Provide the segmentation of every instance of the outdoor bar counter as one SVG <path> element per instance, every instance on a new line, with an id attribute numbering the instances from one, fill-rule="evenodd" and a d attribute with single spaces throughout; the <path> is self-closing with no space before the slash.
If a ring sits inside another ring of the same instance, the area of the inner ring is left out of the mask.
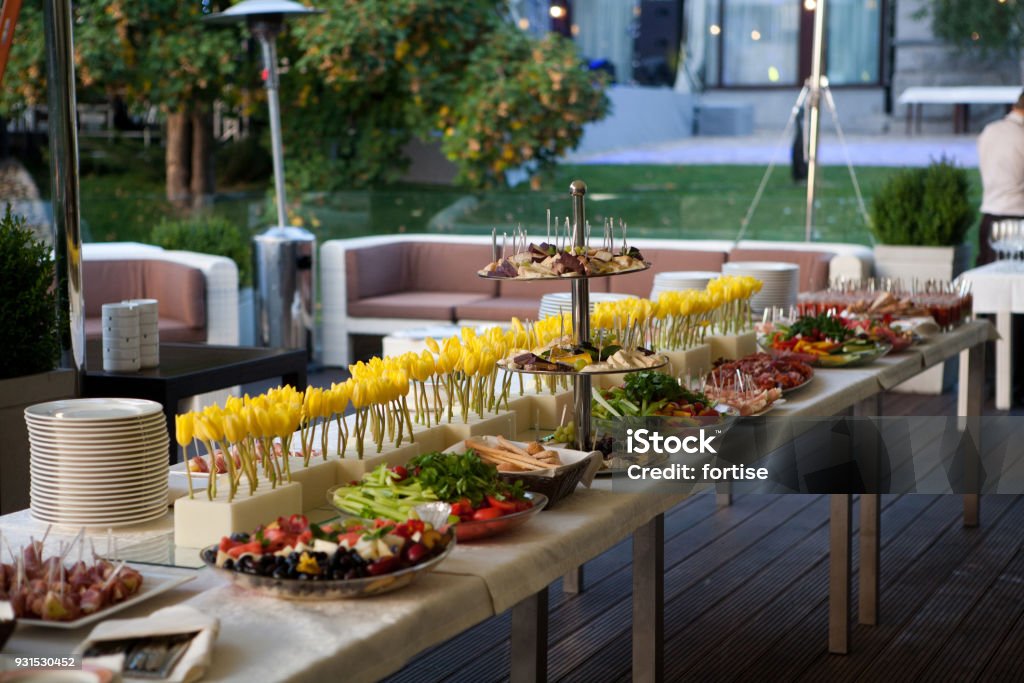
<path id="1" fill-rule="evenodd" d="M 288 602 L 246 593 L 225 583 L 210 570 L 177 569 L 196 578 L 172 591 L 115 614 L 112 618 L 139 617 L 166 605 L 184 602 L 220 619 L 220 632 L 207 680 L 324 680 L 324 675 L 344 672 L 346 681 L 373 681 L 399 670 L 418 653 L 511 608 L 512 680 L 545 680 L 546 669 L 548 585 L 633 534 L 633 680 L 654 681 L 662 679 L 664 547 L 664 514 L 688 495 L 612 492 L 610 480 L 596 480 L 590 489 L 580 488 L 555 509 L 541 513 L 524 526 L 503 536 L 458 546 L 439 568 L 403 590 L 369 599 L 328 602 Z M 961 354 L 961 415 L 980 415 L 984 343 L 994 336 L 990 323 L 973 320 L 926 343 L 859 368 L 817 370 L 813 382 L 778 408 L 775 414 L 789 416 L 826 416 L 852 409 L 864 415 L 876 414 L 879 394 L 931 366 Z M 831 496 L 829 649 L 841 653 L 848 648 L 850 594 L 851 494 Z M 861 495 L 860 623 L 876 623 L 878 607 L 879 495 Z M 89 633 L 89 627 L 72 632 L 21 626 L 4 649 L 6 655 L 66 655 Z M 47 524 L 35 521 L 27 510 L 0 517 L 0 529 L 12 547 L 44 533 Z M 173 524 L 169 513 L 163 520 L 117 532 L 122 547 L 151 539 L 169 539 Z M 964 496 L 965 524 L 978 523 L 978 495 Z M 78 530 L 55 528 L 50 538 L 71 538 Z M 104 529 L 90 535 L 99 548 L 107 536 Z"/>

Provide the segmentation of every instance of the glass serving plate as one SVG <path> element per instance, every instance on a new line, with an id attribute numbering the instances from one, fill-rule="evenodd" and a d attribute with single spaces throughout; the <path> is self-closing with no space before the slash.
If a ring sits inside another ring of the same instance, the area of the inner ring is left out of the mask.
<path id="1" fill-rule="evenodd" d="M 535 515 L 545 508 L 548 502 L 548 497 L 542 494 L 533 492 L 526 492 L 525 497 L 533 503 L 532 508 L 489 520 L 471 521 L 461 521 L 451 527 L 455 529 L 456 537 L 460 542 L 465 542 L 496 535 L 511 530 L 524 524 Z M 328 502 L 337 509 L 341 518 L 354 519 L 363 519 L 334 505 L 334 492 L 343 486 L 336 486 L 327 491 Z"/>
<path id="2" fill-rule="evenodd" d="M 628 269 L 600 274 L 583 275 L 577 274 L 527 277 L 500 277 L 487 274 L 481 271 L 477 271 L 477 276 L 484 279 L 499 281 L 518 282 L 525 282 L 538 281 L 542 282 L 561 281 L 570 281 L 584 279 L 595 279 L 636 273 L 648 270 L 651 266 L 651 262 L 643 261 L 643 265 Z"/>
<path id="3" fill-rule="evenodd" d="M 282 579 L 245 573 L 215 566 L 218 545 L 210 546 L 200 551 L 200 557 L 206 565 L 238 586 L 269 597 L 297 601 L 349 599 L 369 597 L 397 590 L 410 584 L 421 575 L 431 571 L 451 553 L 456 544 L 456 538 L 447 533 L 448 540 L 445 550 L 439 555 L 425 562 L 384 575 L 345 580 L 314 580 Z"/>

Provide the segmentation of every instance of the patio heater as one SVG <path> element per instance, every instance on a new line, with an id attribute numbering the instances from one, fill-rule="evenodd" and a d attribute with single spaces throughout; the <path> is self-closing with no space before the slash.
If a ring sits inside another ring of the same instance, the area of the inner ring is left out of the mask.
<path id="1" fill-rule="evenodd" d="M 288 225 L 286 219 L 286 201 L 277 68 L 276 37 L 282 31 L 286 17 L 323 13 L 290 0 L 245 0 L 221 12 L 203 17 L 210 23 L 223 24 L 245 21 L 251 34 L 259 41 L 265 73 L 264 82 L 266 88 L 270 123 L 277 224 L 253 238 L 255 327 L 257 345 L 271 347 L 305 348 L 311 358 L 315 350 L 316 238 L 309 230 Z"/>

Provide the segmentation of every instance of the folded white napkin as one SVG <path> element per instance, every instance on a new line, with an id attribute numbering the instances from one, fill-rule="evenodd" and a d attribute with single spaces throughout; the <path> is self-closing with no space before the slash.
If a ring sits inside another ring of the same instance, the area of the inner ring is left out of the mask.
<path id="1" fill-rule="evenodd" d="M 201 679 L 209 667 L 212 659 L 213 647 L 219 631 L 219 620 L 189 606 L 177 605 L 155 611 L 147 617 L 132 619 L 109 619 L 97 625 L 83 643 L 76 648 L 75 653 L 81 653 L 88 649 L 93 642 L 183 633 L 198 632 L 166 680 L 175 683 L 189 683 Z M 153 680 L 132 677 L 130 672 L 123 672 L 124 680 Z"/>
<path id="2" fill-rule="evenodd" d="M 932 316 L 923 316 L 921 317 L 915 317 L 899 320 L 898 325 L 911 328 L 917 335 L 926 340 L 940 333 L 941 329 Z"/>

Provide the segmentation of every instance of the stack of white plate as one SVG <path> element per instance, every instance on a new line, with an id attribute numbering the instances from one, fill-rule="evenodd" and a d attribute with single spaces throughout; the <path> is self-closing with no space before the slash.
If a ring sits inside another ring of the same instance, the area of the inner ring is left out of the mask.
<path id="1" fill-rule="evenodd" d="M 572 301 L 571 292 L 547 293 L 542 296 L 539 311 L 539 319 L 564 313 L 572 314 Z M 591 313 L 596 303 L 628 299 L 637 297 L 628 294 L 592 292 L 589 295 L 590 309 Z"/>
<path id="2" fill-rule="evenodd" d="M 750 302 L 755 316 L 760 316 L 765 308 L 778 307 L 787 310 L 796 305 L 799 288 L 799 266 L 791 263 L 777 262 L 728 262 L 723 265 L 723 274 L 752 276 L 760 280 L 763 285 L 761 291 L 754 295 Z"/>
<path id="3" fill-rule="evenodd" d="M 37 520 L 75 526 L 121 526 L 149 521 L 167 514 L 168 482 L 167 469 L 169 438 L 162 405 L 148 400 L 113 398 L 60 400 L 31 406 L 24 410 L 30 444 L 31 513 Z"/>
<path id="4" fill-rule="evenodd" d="M 663 272 L 655 274 L 653 286 L 650 298 L 655 301 L 663 291 L 676 291 L 692 289 L 703 290 L 711 279 L 719 277 L 721 273 L 709 271 L 676 271 L 672 272 Z"/>

